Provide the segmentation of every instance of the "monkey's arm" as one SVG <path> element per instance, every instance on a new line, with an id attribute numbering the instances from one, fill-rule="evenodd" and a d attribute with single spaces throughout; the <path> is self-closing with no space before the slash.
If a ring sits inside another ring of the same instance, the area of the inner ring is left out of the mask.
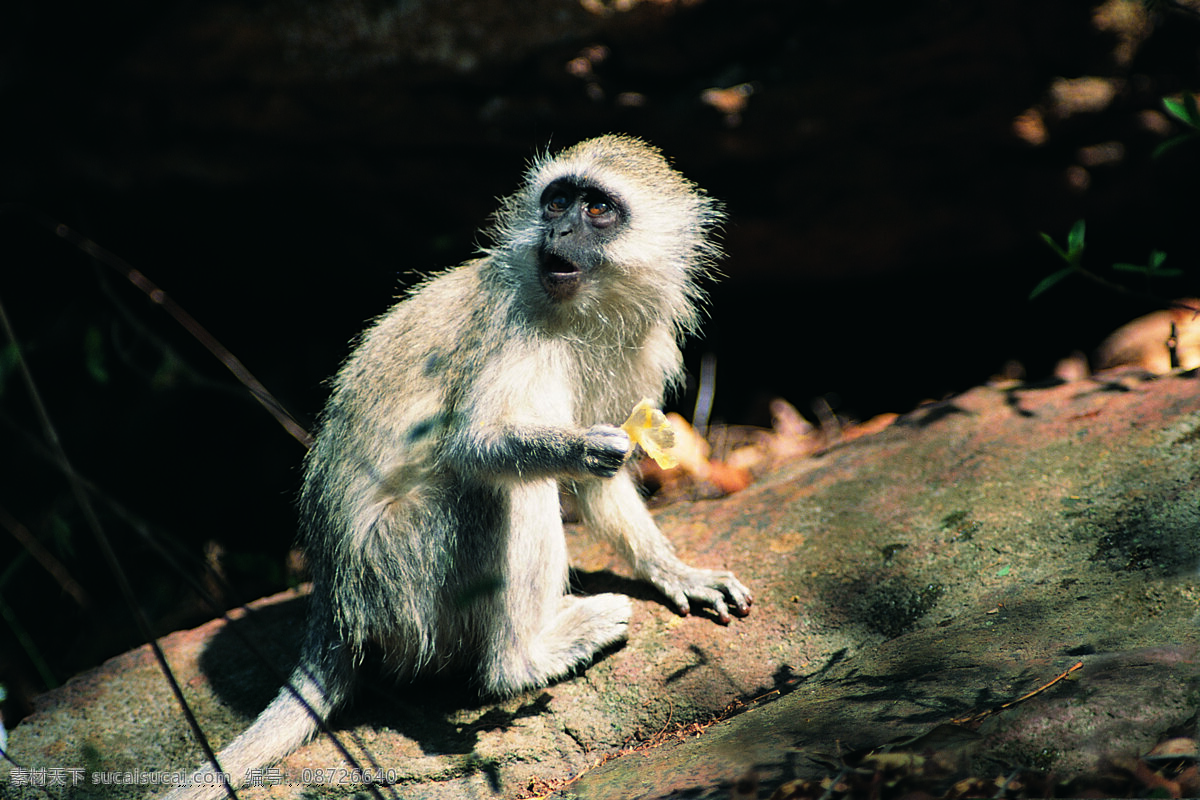
<path id="1" fill-rule="evenodd" d="M 550 477 L 614 476 L 621 467 L 632 446 L 628 436 L 623 430 L 612 426 L 598 425 L 583 429 L 545 425 L 509 423 L 486 425 L 463 425 L 447 438 L 443 456 L 445 462 L 461 474 L 470 474 L 484 479 L 498 477 L 521 479 L 534 479 Z"/>
<path id="2" fill-rule="evenodd" d="M 638 576 L 650 582 L 671 600 L 680 614 L 689 614 L 691 601 L 711 607 L 721 623 L 729 623 L 731 613 L 742 617 L 749 613 L 753 598 L 750 592 L 731 572 L 690 567 L 676 556 L 672 545 L 660 531 L 641 498 L 629 472 L 625 470 L 609 480 L 580 482 L 575 489 L 584 523 L 593 532 L 612 542 L 629 562 Z"/>

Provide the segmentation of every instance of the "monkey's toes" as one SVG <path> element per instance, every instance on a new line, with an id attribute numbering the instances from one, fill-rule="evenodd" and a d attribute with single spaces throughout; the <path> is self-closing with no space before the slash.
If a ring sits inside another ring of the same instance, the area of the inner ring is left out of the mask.
<path id="1" fill-rule="evenodd" d="M 750 591 L 734 577 L 730 576 L 724 590 L 732 603 L 732 611 L 736 616 L 743 617 L 748 615 L 753 604 L 753 597 Z"/>
<path id="2" fill-rule="evenodd" d="M 753 599 L 748 589 L 730 573 L 704 570 L 698 570 L 685 577 L 683 590 L 685 602 L 680 608 L 682 614 L 686 615 L 690 610 L 688 601 L 711 608 L 718 622 L 728 624 L 734 616 L 743 617 L 749 614 Z"/>

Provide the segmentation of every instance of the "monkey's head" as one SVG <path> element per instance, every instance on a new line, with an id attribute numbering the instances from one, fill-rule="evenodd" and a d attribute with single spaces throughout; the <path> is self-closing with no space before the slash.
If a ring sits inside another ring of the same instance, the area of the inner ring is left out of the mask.
<path id="1" fill-rule="evenodd" d="M 577 144 L 553 156 L 544 155 L 533 161 L 519 190 L 503 201 L 491 233 L 495 246 L 488 251 L 531 309 L 567 321 L 668 322 L 683 333 L 696 323 L 695 304 L 702 296 L 696 282 L 721 254 L 712 236 L 723 216 L 716 202 L 669 165 L 658 149 L 636 138 L 611 134 Z"/>

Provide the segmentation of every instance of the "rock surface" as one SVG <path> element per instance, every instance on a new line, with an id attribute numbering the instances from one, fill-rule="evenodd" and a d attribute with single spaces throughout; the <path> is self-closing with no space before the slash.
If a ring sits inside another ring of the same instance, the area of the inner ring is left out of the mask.
<path id="1" fill-rule="evenodd" d="M 788 779 L 825 776 L 850 751 L 951 729 L 980 775 L 1036 766 L 1063 781 L 1108 761 L 1146 754 L 1161 738 L 1187 732 L 1196 714 L 1200 544 L 1200 386 L 1194 373 L 1157 378 L 1123 371 L 1073 383 L 976 388 L 945 402 L 920 407 L 883 431 L 779 467 L 747 490 L 720 500 L 679 504 L 659 512 L 660 523 L 692 564 L 730 567 L 757 592 L 753 614 L 724 628 L 704 618 L 677 618 L 606 549 L 572 533 L 578 582 L 585 590 L 618 589 L 636 598 L 629 641 L 574 678 L 499 704 L 474 704 L 453 681 L 398 688 L 370 675 L 355 707 L 335 722 L 338 735 L 359 759 L 391 773 L 400 796 L 440 798 L 540 796 L 600 798 L 729 797 L 735 782 L 749 776 L 763 798 Z M 10 733 L 11 756 L 23 769 L 79 769 L 83 779 L 73 792 L 16 785 L 39 774 L 14 772 L 0 790 L 6 797 L 141 797 L 151 789 L 93 784 L 92 773 L 183 769 L 200 757 L 147 647 L 124 654 L 43 697 L 37 711 Z M 255 603 L 256 613 L 165 636 L 161 644 L 211 740 L 218 746 L 237 732 L 273 694 L 277 679 L 246 647 L 248 638 L 288 666 L 305 601 L 293 593 Z M 329 737 L 324 735 L 282 763 L 283 784 L 240 791 L 248 799 L 298 796 L 302 777 L 314 797 L 346 796 L 355 786 L 316 786 L 319 770 L 345 766 Z M 1078 663 L 1082 666 L 1043 692 L 1014 703 Z"/>

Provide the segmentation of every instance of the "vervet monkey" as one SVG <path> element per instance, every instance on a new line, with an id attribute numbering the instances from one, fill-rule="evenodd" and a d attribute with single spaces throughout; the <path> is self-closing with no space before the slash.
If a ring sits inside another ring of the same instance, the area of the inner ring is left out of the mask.
<path id="1" fill-rule="evenodd" d="M 568 561 L 559 504 L 559 483 L 575 494 L 584 524 L 616 545 L 636 574 L 658 588 L 682 615 L 695 603 L 710 607 L 721 622 L 749 612 L 752 594 L 729 572 L 691 568 L 678 559 L 651 517 L 625 464 L 632 444 L 618 424 L 644 396 L 658 403 L 682 375 L 679 340 L 698 326 L 699 279 L 720 253 L 711 236 L 722 215 L 716 202 L 673 169 L 657 149 L 635 138 L 609 134 L 534 160 L 519 191 L 502 201 L 483 256 L 424 281 L 369 327 L 336 377 L 306 469 L 299 504 L 313 582 L 307 638 L 291 681 L 248 729 L 217 755 L 223 770 L 239 783 L 246 770 L 276 761 L 307 741 L 322 719 L 347 700 L 354 671 L 369 645 L 402 678 L 448 667 L 472 668 L 484 695 L 502 696 L 546 684 L 571 672 L 626 635 L 631 600 L 618 594 L 567 595 Z M 200 785 L 173 790 L 171 799 L 220 797 L 221 786 Z"/>

